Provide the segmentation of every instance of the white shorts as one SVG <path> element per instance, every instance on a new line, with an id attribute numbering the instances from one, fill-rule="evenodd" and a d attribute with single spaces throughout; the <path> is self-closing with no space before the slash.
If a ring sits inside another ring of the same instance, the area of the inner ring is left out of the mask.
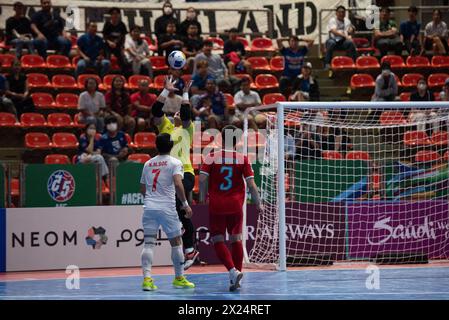
<path id="1" fill-rule="evenodd" d="M 182 224 L 179 219 L 177 211 L 151 210 L 144 210 L 142 221 L 143 226 L 144 230 L 144 236 L 150 236 L 157 235 L 160 226 L 162 226 L 162 229 L 165 233 L 169 239 L 171 239 L 182 235 Z"/>

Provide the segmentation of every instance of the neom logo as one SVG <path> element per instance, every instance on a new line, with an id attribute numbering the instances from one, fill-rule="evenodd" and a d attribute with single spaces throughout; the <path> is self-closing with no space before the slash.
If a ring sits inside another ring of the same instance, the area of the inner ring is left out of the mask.
<path id="1" fill-rule="evenodd" d="M 95 249 L 99 249 L 108 242 L 108 238 L 106 235 L 106 230 L 102 227 L 101 226 L 97 228 L 96 228 L 92 226 L 92 227 L 88 229 L 88 234 L 86 238 L 86 244 L 90 246 L 95 250 Z"/>

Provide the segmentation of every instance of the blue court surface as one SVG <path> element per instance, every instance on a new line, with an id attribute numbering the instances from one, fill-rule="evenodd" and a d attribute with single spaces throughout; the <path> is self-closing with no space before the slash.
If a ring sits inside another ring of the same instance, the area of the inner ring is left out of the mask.
<path id="1" fill-rule="evenodd" d="M 140 288 L 142 278 L 135 276 L 103 277 L 95 278 L 81 278 L 79 290 L 66 290 L 65 279 L 14 281 L 0 281 L 0 300 L 25 299 L 58 299 L 68 300 L 72 299 L 91 300 L 155 300 L 159 299 L 170 300 L 213 300 L 217 299 L 230 300 L 300 300 L 381 299 L 394 300 L 449 299 L 449 267 L 429 267 L 395 268 L 381 268 L 379 289 L 367 289 L 366 282 L 369 275 L 365 269 L 317 270 L 306 270 L 282 272 L 249 272 L 245 273 L 240 291 L 232 293 L 228 291 L 228 273 L 200 274 L 192 274 L 187 277 L 197 285 L 196 289 L 175 289 L 171 287 L 172 276 L 167 275 L 153 276 L 160 290 L 153 292 L 143 292 Z"/>

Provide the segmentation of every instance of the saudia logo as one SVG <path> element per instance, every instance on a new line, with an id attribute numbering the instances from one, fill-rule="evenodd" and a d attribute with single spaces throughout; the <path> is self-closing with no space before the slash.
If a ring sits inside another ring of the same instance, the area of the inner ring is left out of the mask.
<path id="1" fill-rule="evenodd" d="M 73 197 L 75 190 L 76 185 L 75 184 L 75 180 L 71 173 L 65 170 L 57 170 L 51 174 L 48 180 L 47 185 L 47 189 L 50 196 L 54 201 L 59 202 L 65 202 L 69 200 Z"/>
<path id="2" fill-rule="evenodd" d="M 367 240 L 369 244 L 374 245 L 378 245 L 386 243 L 390 240 L 401 239 L 408 239 L 419 240 L 423 241 L 429 239 L 436 240 L 436 229 L 433 222 L 429 222 L 426 216 L 422 225 L 413 225 L 413 221 L 409 221 L 407 225 L 399 224 L 395 226 L 390 225 L 391 217 L 387 217 L 383 219 L 376 222 L 373 227 L 374 231 L 379 234 L 382 230 L 382 237 L 373 237 L 370 231 L 368 235 Z"/>

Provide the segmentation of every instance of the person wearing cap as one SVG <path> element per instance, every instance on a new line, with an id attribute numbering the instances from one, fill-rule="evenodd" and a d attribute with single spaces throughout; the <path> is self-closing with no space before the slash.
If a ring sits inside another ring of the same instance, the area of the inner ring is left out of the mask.
<path id="1" fill-rule="evenodd" d="M 238 36 L 239 34 L 237 28 L 231 28 L 229 31 L 229 39 L 225 42 L 224 47 L 224 61 L 228 68 L 230 76 L 238 72 L 245 72 L 249 74 L 252 74 L 251 64 L 245 59 L 246 53 L 243 43 L 238 40 Z"/>
<path id="2" fill-rule="evenodd" d="M 318 84 L 316 80 L 312 75 L 312 66 L 311 62 L 306 62 L 302 68 L 301 74 L 294 80 L 293 85 L 293 92 L 292 96 L 290 96 L 289 100 L 294 101 L 320 101 L 320 95 L 319 88 Z"/>
<path id="3" fill-rule="evenodd" d="M 394 101 L 398 93 L 398 87 L 396 79 L 394 73 L 392 73 L 390 63 L 384 61 L 381 66 L 381 74 L 376 78 L 375 85 L 375 92 L 372 98 L 372 101 Z"/>
<path id="4" fill-rule="evenodd" d="M 327 29 L 329 33 L 329 37 L 326 43 L 326 53 L 324 61 L 325 67 L 326 70 L 330 68 L 330 64 L 335 50 L 345 50 L 347 53 L 353 60 L 355 63 L 356 57 L 356 48 L 351 35 L 354 31 L 354 27 L 349 19 L 345 17 L 346 13 L 346 8 L 340 5 L 336 9 L 336 15 L 330 19 L 328 24 Z"/>
<path id="5" fill-rule="evenodd" d="M 416 6 L 409 6 L 408 11 L 409 18 L 407 21 L 403 21 L 400 25 L 400 35 L 401 41 L 404 45 L 405 49 L 409 52 L 410 55 L 415 55 L 420 54 L 422 45 L 422 35 L 420 35 L 421 24 L 417 20 L 417 16 L 418 10 Z"/>
<path id="6" fill-rule="evenodd" d="M 15 51 L 17 59 L 20 59 L 22 54 L 22 48 L 25 47 L 27 48 L 30 55 L 35 53 L 33 40 L 32 35 L 31 23 L 29 19 L 25 15 L 25 6 L 20 2 L 15 2 L 13 6 L 14 12 L 15 10 L 15 15 L 7 19 L 6 22 L 5 34 L 6 38 L 6 44 L 15 47 Z"/>
<path id="7" fill-rule="evenodd" d="M 313 39 L 300 38 L 293 35 L 289 37 L 281 38 L 277 39 L 277 43 L 279 50 L 280 54 L 284 57 L 284 69 L 281 76 L 279 80 L 279 85 L 280 91 L 284 96 L 288 97 L 292 82 L 294 81 L 296 77 L 300 74 L 304 59 L 313 43 Z M 283 42 L 288 40 L 289 44 L 289 47 L 284 47 Z M 304 46 L 300 46 L 300 41 L 303 41 L 307 44 Z"/>
<path id="8" fill-rule="evenodd" d="M 393 50 L 396 55 L 402 55 L 403 44 L 399 36 L 399 32 L 396 24 L 394 20 L 390 19 L 390 15 L 391 11 L 388 7 L 381 8 L 379 17 L 380 19 L 379 23 L 379 27 L 374 29 L 374 37 L 376 46 L 379 50 L 382 56 L 387 55 L 389 50 Z"/>

